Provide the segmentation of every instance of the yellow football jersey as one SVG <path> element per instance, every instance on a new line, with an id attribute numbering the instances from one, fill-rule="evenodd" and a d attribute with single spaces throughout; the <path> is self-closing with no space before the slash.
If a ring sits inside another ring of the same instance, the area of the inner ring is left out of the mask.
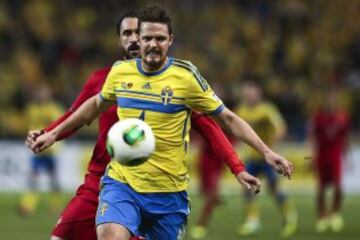
<path id="1" fill-rule="evenodd" d="M 173 192 L 186 190 L 189 180 L 188 167 L 185 159 L 189 140 L 191 109 L 211 114 L 219 114 L 224 108 L 223 103 L 214 93 L 196 68 L 189 62 L 168 57 L 166 65 L 161 70 L 154 72 L 144 72 L 141 63 L 141 59 L 136 59 L 125 61 L 120 61 L 114 64 L 108 76 L 101 92 L 101 97 L 106 100 L 116 101 L 118 108 L 117 112 L 120 120 L 130 118 L 140 118 L 150 125 L 156 138 L 156 148 L 150 159 L 141 165 L 129 167 L 121 165 L 114 161 L 109 164 L 107 174 L 115 179 L 128 184 L 138 192 Z"/>
<path id="2" fill-rule="evenodd" d="M 240 104 L 234 112 L 243 119 L 250 124 L 250 125 L 263 141 L 270 147 L 274 145 L 274 140 L 277 134 L 285 129 L 285 122 L 283 118 L 278 110 L 276 106 L 268 102 L 264 102 L 258 104 L 254 106 L 249 106 L 245 104 Z M 263 155 L 262 155 L 255 150 L 248 146 L 245 146 L 245 154 L 248 158 L 253 160 L 258 159 L 263 159 Z"/>
<path id="3" fill-rule="evenodd" d="M 49 124 L 60 116 L 62 115 L 63 109 L 60 105 L 52 101 L 44 103 L 30 103 L 25 110 L 25 115 L 29 130 L 32 129 L 41 129 Z M 44 151 L 42 154 L 46 155 L 48 154 L 52 154 L 55 148 L 53 147 Z"/>

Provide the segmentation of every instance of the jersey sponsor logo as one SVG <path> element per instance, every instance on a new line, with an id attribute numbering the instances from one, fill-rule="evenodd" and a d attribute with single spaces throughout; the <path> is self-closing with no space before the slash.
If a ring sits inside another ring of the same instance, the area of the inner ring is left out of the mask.
<path id="1" fill-rule="evenodd" d="M 145 89 L 152 89 L 150 83 L 146 83 L 140 88 Z"/>
<path id="2" fill-rule="evenodd" d="M 168 86 L 168 85 L 164 87 L 161 91 L 161 98 L 164 105 L 165 105 L 169 104 L 173 96 L 173 92 L 170 86 Z"/>
<path id="3" fill-rule="evenodd" d="M 127 89 L 127 83 L 125 82 L 121 82 L 121 88 L 123 89 Z"/>
<path id="4" fill-rule="evenodd" d="M 123 89 L 127 89 L 125 90 L 130 89 L 133 87 L 133 83 L 129 82 L 130 83 L 125 82 L 121 82 L 121 88 Z"/>

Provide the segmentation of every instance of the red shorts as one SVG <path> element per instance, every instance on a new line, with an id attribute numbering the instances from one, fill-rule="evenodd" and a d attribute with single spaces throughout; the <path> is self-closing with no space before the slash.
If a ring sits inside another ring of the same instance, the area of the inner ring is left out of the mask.
<path id="1" fill-rule="evenodd" d="M 68 240 L 96 240 L 95 221 L 95 216 L 97 211 L 99 190 L 98 189 L 100 178 L 99 176 L 90 175 L 88 174 L 85 178 L 85 183 L 79 187 L 76 193 L 76 196 L 72 198 L 64 210 L 59 219 L 55 227 L 52 232 L 52 235 Z"/>
<path id="2" fill-rule="evenodd" d="M 207 153 L 203 153 L 199 160 L 199 166 L 198 164 L 199 170 L 200 183 L 201 191 L 205 194 L 213 194 L 218 192 L 218 189 L 223 167 L 223 162 L 219 159 L 211 152 L 205 152 Z"/>
<path id="3" fill-rule="evenodd" d="M 99 185 L 101 177 L 93 175 L 87 174 L 85 177 L 85 182 L 77 189 L 76 196 L 72 198 L 64 210 L 59 219 L 55 227 L 52 232 L 52 235 L 68 240 L 97 240 L 95 225 L 95 220 L 98 204 L 99 189 Z M 130 240 L 142 240 L 146 238 L 133 236 Z"/>
<path id="4" fill-rule="evenodd" d="M 341 182 L 342 172 L 341 161 L 339 160 L 336 160 L 332 161 L 318 161 L 316 164 L 319 181 L 320 185 L 324 185 L 331 184 L 339 185 Z"/>

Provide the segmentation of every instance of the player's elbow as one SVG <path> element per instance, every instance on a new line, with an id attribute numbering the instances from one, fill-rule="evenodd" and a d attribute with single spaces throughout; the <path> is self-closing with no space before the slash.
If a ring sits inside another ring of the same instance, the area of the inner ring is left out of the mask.
<path id="1" fill-rule="evenodd" d="M 222 113 L 217 116 L 218 121 L 219 121 L 223 128 L 225 128 L 228 132 L 232 133 L 232 135 L 236 136 L 237 134 L 236 130 L 235 132 L 236 127 L 239 117 L 234 113 L 228 109 L 226 108 Z"/>

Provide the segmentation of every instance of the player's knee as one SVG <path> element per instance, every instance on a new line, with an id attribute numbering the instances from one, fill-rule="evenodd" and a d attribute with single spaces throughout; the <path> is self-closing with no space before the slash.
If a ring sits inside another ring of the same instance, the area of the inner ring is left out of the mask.
<path id="1" fill-rule="evenodd" d="M 98 240 L 129 240 L 131 237 L 131 235 L 129 231 L 123 226 L 119 224 L 111 223 L 106 223 L 104 224 L 98 225 L 96 229 L 97 235 Z"/>

